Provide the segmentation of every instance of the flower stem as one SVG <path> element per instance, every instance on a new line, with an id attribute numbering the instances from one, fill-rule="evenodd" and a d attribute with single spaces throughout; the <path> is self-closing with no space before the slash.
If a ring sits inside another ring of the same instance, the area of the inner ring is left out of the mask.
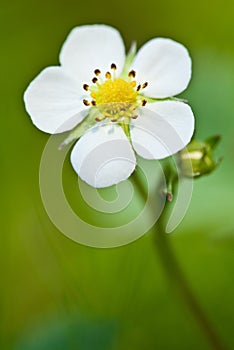
<path id="1" fill-rule="evenodd" d="M 163 212 L 153 228 L 155 245 L 163 267 L 170 281 L 181 297 L 181 299 L 187 306 L 210 345 L 211 349 L 218 350 L 227 350 L 213 326 L 209 320 L 204 309 L 203 309 L 184 274 L 176 255 L 171 245 L 170 238 L 165 232 L 164 226 L 164 222 L 170 202 L 166 202 Z M 136 172 L 131 177 L 144 201 L 146 200 L 147 196 L 145 189 Z M 162 199 L 160 196 L 160 188 L 159 190 L 158 196 L 160 201 Z"/>

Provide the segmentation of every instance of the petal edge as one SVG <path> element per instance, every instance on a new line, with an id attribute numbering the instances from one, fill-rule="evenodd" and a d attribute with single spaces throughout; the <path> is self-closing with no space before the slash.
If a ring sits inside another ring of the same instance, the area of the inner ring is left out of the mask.
<path id="1" fill-rule="evenodd" d="M 187 49 L 181 44 L 171 39 L 165 38 L 156 38 L 149 41 L 141 47 L 137 54 L 133 63 L 133 69 L 135 69 L 137 73 L 137 78 L 141 83 L 148 82 L 148 86 L 143 93 L 147 96 L 158 98 L 164 98 L 174 96 L 180 93 L 186 89 L 191 78 L 192 62 Z"/>
<path id="2" fill-rule="evenodd" d="M 24 94 L 24 99 L 26 110 L 30 116 L 34 125 L 42 131 L 53 134 L 63 132 L 71 129 L 83 119 L 86 114 L 84 106 L 81 101 L 82 95 L 79 86 L 68 76 L 64 72 L 61 67 L 46 67 L 29 85 Z"/>
<path id="3" fill-rule="evenodd" d="M 182 102 L 168 101 L 158 102 L 147 105 L 149 108 L 141 108 L 141 114 L 137 119 L 132 121 L 131 126 L 131 136 L 134 149 L 140 156 L 146 159 L 163 159 L 176 153 L 185 147 L 191 139 L 194 129 L 194 116 L 190 106 Z"/>
<path id="4" fill-rule="evenodd" d="M 118 73 L 120 73 L 123 67 L 125 58 L 125 47 L 121 36 L 117 29 L 106 25 L 99 24 L 95 25 L 85 25 L 76 27 L 70 32 L 61 49 L 60 56 L 60 61 L 65 70 L 73 77 L 75 77 L 80 84 L 87 83 L 93 78 L 94 70 L 98 68 L 104 73 L 110 69 L 110 65 L 113 63 L 117 64 Z"/>
<path id="5" fill-rule="evenodd" d="M 117 125 L 110 125 L 98 125 L 92 128 L 85 134 L 84 134 L 75 145 L 71 153 L 71 162 L 74 169 L 83 181 L 94 187 L 99 188 L 107 187 L 118 183 L 128 178 L 135 169 L 136 161 L 134 152 L 130 144 L 121 127 Z"/>

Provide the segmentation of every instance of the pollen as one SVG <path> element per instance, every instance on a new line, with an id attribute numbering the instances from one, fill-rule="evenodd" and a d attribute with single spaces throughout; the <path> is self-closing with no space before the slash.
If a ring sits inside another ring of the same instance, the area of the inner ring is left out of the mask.
<path id="1" fill-rule="evenodd" d="M 136 103 L 137 93 L 133 87 L 131 82 L 129 82 L 120 78 L 116 78 L 115 80 L 108 80 L 103 83 L 95 94 L 96 95 L 95 97 L 97 105 L 99 104 L 118 103 Z"/>

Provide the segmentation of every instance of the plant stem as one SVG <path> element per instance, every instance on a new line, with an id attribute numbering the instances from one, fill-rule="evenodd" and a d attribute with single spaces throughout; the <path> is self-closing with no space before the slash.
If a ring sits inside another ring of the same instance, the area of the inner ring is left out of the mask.
<path id="1" fill-rule="evenodd" d="M 204 310 L 198 300 L 183 272 L 175 253 L 171 245 L 170 238 L 165 232 L 164 225 L 164 220 L 166 216 L 169 202 L 166 202 L 163 212 L 153 228 L 154 232 L 155 244 L 156 247 L 164 269 L 170 281 L 179 293 L 183 302 L 186 304 L 207 340 L 210 345 L 211 349 L 218 350 L 227 350 L 227 349 L 222 342 L 213 326 L 210 322 Z M 138 176 L 137 171 L 132 175 L 132 179 L 136 186 L 143 200 L 145 201 L 147 197 L 144 187 Z M 160 196 L 160 188 L 159 190 L 158 196 L 160 201 L 162 199 Z"/>

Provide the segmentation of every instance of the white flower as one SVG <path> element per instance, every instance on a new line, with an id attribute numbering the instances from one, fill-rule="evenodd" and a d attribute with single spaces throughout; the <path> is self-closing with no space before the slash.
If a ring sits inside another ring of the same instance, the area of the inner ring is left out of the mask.
<path id="1" fill-rule="evenodd" d="M 70 130 L 80 123 L 93 109 L 97 112 L 93 118 L 93 125 L 76 143 L 71 154 L 71 162 L 75 170 L 82 179 L 92 186 L 97 187 L 105 187 L 110 186 L 128 178 L 135 168 L 136 164 L 135 152 L 142 157 L 148 159 L 160 159 L 170 156 L 186 146 L 191 139 L 194 129 L 194 117 L 190 107 L 186 104 L 176 99 L 166 99 L 180 93 L 186 89 L 191 77 L 191 60 L 187 51 L 184 46 L 172 40 L 163 38 L 156 38 L 149 41 L 142 47 L 127 67 L 124 46 L 121 36 L 117 30 L 105 25 L 87 25 L 73 29 L 64 44 L 60 54 L 60 60 L 61 66 L 49 67 L 43 70 L 31 83 L 25 92 L 24 99 L 27 111 L 31 117 L 34 124 L 41 130 L 52 134 Z M 126 75 L 126 67 L 130 68 Z"/>

